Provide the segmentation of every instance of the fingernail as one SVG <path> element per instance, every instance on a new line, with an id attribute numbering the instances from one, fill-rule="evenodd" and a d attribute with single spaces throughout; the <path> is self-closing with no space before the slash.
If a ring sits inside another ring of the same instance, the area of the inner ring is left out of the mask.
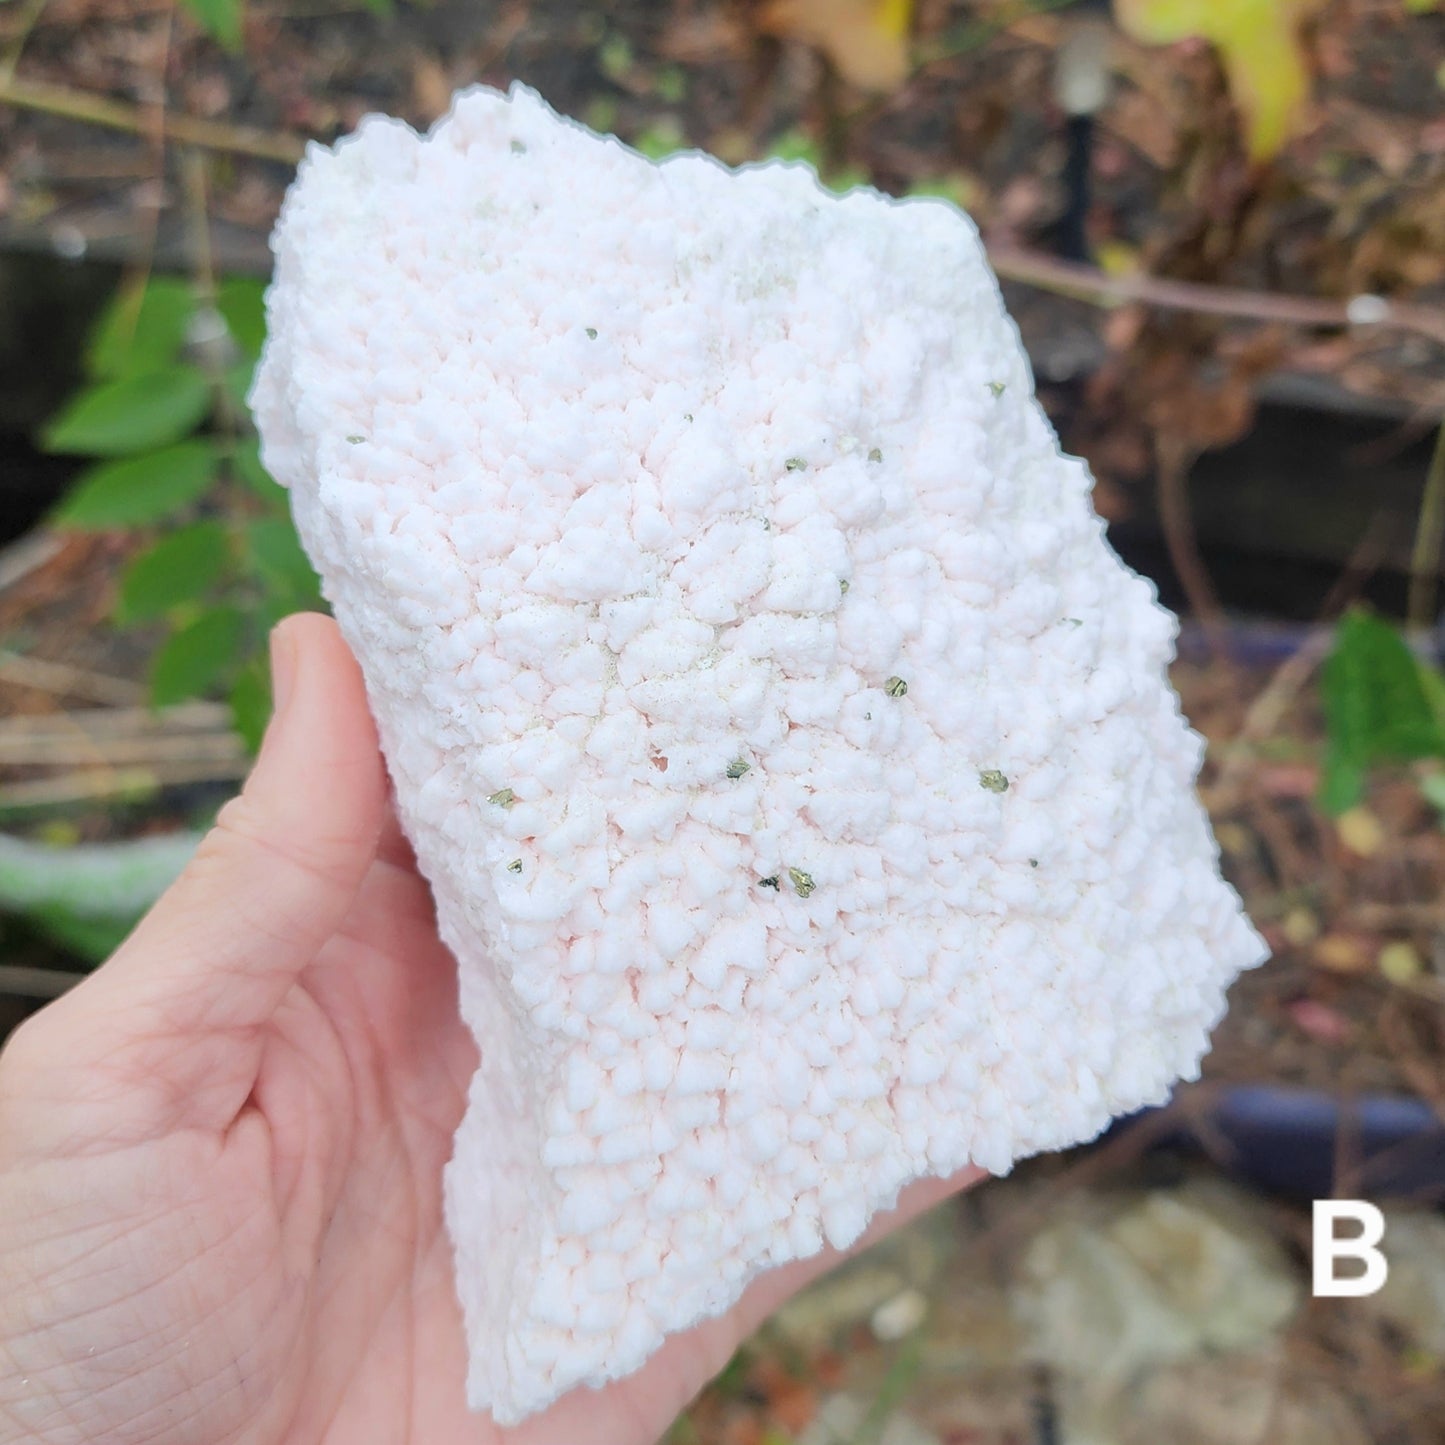
<path id="1" fill-rule="evenodd" d="M 279 716 L 284 709 L 294 683 L 297 649 L 293 630 L 284 621 L 271 630 L 269 641 L 271 676 L 273 703 L 273 715 Z"/>

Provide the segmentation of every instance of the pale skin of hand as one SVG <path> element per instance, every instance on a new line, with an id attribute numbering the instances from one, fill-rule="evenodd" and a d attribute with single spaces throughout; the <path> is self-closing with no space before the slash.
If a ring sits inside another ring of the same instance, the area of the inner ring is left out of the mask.
<path id="1" fill-rule="evenodd" d="M 437 937 L 431 899 L 389 806 L 386 778 L 357 666 L 329 619 L 307 614 L 283 622 L 272 640 L 278 705 L 256 768 L 183 875 L 106 965 L 19 1029 L 0 1057 L 0 1441 L 52 1445 L 280 1445 L 650 1445 L 768 1312 L 839 1259 L 832 1251 L 760 1277 L 728 1314 L 670 1339 L 640 1372 L 600 1390 L 579 1389 L 512 1430 L 465 1407 L 466 1346 L 441 1208 L 441 1177 L 478 1055 L 457 1011 L 454 961 Z M 866 1243 L 979 1177 L 915 1183 L 865 1237 Z"/>

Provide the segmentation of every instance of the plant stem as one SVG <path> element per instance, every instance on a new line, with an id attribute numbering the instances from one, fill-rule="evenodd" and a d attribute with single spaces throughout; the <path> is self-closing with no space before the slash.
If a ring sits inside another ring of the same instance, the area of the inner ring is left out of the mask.
<path id="1" fill-rule="evenodd" d="M 1436 442 L 1425 480 L 1411 558 L 1411 577 L 1408 596 L 1407 616 L 1412 631 L 1426 632 L 1435 625 L 1439 569 L 1442 544 L 1445 539 L 1445 420 L 1436 433 Z"/>
<path id="2" fill-rule="evenodd" d="M 1136 302 L 1158 308 L 1306 327 L 1350 328 L 1357 325 L 1414 332 L 1445 346 L 1445 309 L 1381 300 L 1381 308 L 1367 323 L 1351 320 L 1349 303 L 1327 299 L 1268 293 L 1137 274 L 1111 275 L 1095 267 L 1012 247 L 993 247 L 988 250 L 989 260 L 999 277 L 1100 305 Z"/>
<path id="3" fill-rule="evenodd" d="M 0 104 L 44 113 L 143 136 L 154 134 L 153 111 L 120 100 L 53 83 L 17 79 L 0 75 Z M 290 165 L 298 164 L 304 150 L 305 140 L 292 134 L 218 122 L 167 111 L 162 116 L 165 136 L 172 141 L 211 150 L 245 155 Z"/>
<path id="4" fill-rule="evenodd" d="M 251 760 L 239 755 L 233 759 L 221 761 L 176 761 L 150 767 L 110 768 L 88 768 L 49 777 L 0 785 L 0 813 L 7 816 L 77 804 L 91 804 L 106 800 L 137 800 L 151 797 L 163 787 L 205 783 L 231 783 L 246 777 Z"/>
<path id="5" fill-rule="evenodd" d="M 73 665 L 0 650 L 0 680 L 59 696 L 69 696 L 120 707 L 128 707 L 143 701 L 146 689 L 133 681 L 96 673 Z"/>
<path id="6" fill-rule="evenodd" d="M 244 758 L 244 748 L 238 736 L 230 730 L 176 735 L 137 735 L 109 737 L 79 733 L 68 736 L 0 737 L 0 767 L 25 767 L 102 765 L 113 767 L 178 761 L 226 764 Z"/>
<path id="7" fill-rule="evenodd" d="M 1160 523 L 1170 560 L 1180 583 L 1190 610 L 1197 621 L 1207 645 L 1216 662 L 1224 665 L 1230 654 L 1223 610 L 1197 545 L 1189 504 L 1187 482 L 1192 458 L 1186 445 L 1177 439 L 1160 434 L 1156 437 L 1157 489 Z"/>
<path id="8" fill-rule="evenodd" d="M 0 965 L 0 993 L 18 997 L 52 999 L 60 996 L 86 977 L 84 973 L 17 965 Z"/>

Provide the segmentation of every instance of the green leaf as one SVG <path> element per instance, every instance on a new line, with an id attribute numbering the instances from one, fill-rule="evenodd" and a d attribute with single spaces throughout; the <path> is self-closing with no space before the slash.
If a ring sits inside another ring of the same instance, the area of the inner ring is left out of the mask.
<path id="1" fill-rule="evenodd" d="M 800 129 L 792 129 L 775 138 L 768 150 L 768 158 L 784 161 L 803 161 L 817 170 L 821 164 L 821 151 L 814 139 L 806 132 Z"/>
<path id="2" fill-rule="evenodd" d="M 100 918 L 83 916 L 59 904 L 33 910 L 28 920 L 53 941 L 88 963 L 100 963 L 111 955 L 131 932 L 139 919 L 139 915 L 125 918 Z"/>
<path id="3" fill-rule="evenodd" d="M 204 438 L 185 442 L 142 456 L 98 464 L 87 469 L 51 518 L 56 526 L 91 530 L 148 524 L 167 516 L 199 498 L 208 490 L 219 471 L 220 457 L 213 443 Z"/>
<path id="4" fill-rule="evenodd" d="M 211 409 L 209 382 L 201 372 L 191 367 L 178 366 L 137 374 L 91 387 L 76 395 L 41 431 L 41 445 L 46 451 L 101 456 L 124 456 L 153 449 L 177 441 L 196 429 Z"/>
<path id="5" fill-rule="evenodd" d="M 206 31 L 227 50 L 237 51 L 241 48 L 244 10 L 242 0 L 184 0 L 186 7 Z"/>
<path id="6" fill-rule="evenodd" d="M 1417 667 L 1421 684 L 1438 724 L 1445 730 L 1445 677 L 1440 671 L 1421 660 L 1417 659 Z"/>
<path id="7" fill-rule="evenodd" d="M 176 605 L 204 598 L 228 573 L 231 561 L 229 532 L 224 523 L 208 519 L 169 533 L 133 560 L 122 577 L 115 620 L 127 624 L 161 616 Z"/>
<path id="8" fill-rule="evenodd" d="M 1330 816 L 1337 817 L 1360 802 L 1364 791 L 1365 769 L 1358 761 L 1337 748 L 1327 745 L 1322 771 L 1318 798 L 1321 808 Z"/>
<path id="9" fill-rule="evenodd" d="M 272 711 L 272 698 L 268 669 L 259 656 L 253 656 L 238 675 L 230 691 L 229 701 L 233 725 L 253 755 L 258 751 Z"/>
<path id="10" fill-rule="evenodd" d="M 181 350 L 196 305 L 190 284 L 175 278 L 154 276 L 121 286 L 108 303 L 91 332 L 86 349 L 86 370 L 93 379 L 106 380 L 162 368 L 174 363 Z"/>
<path id="11" fill-rule="evenodd" d="M 1332 651 L 1322 670 L 1321 687 L 1327 745 L 1320 801 L 1327 811 L 1337 814 L 1358 801 L 1366 771 L 1375 764 L 1445 755 L 1445 732 L 1428 695 L 1419 663 L 1396 629 L 1367 612 L 1355 608 L 1338 625 Z"/>
<path id="12" fill-rule="evenodd" d="M 155 656 L 151 676 L 151 697 L 153 706 L 164 707 L 210 692 L 222 677 L 233 671 L 245 632 L 245 621 L 239 610 L 229 606 L 218 606 L 201 613 L 194 621 L 172 634 Z"/>
<path id="13" fill-rule="evenodd" d="M 653 160 L 660 160 L 687 147 L 688 142 L 678 122 L 670 116 L 663 116 L 636 135 L 631 142 L 634 149 Z"/>
<path id="14" fill-rule="evenodd" d="M 290 515 L 287 491 L 274 481 L 261 462 L 259 452 L 259 442 L 254 438 L 238 443 L 232 456 L 232 467 L 237 478 L 260 497 Z"/>
<path id="15" fill-rule="evenodd" d="M 246 359 L 227 368 L 224 377 L 225 388 L 242 414 L 249 415 L 249 396 L 257 363 L 254 359 Z"/>
<path id="16" fill-rule="evenodd" d="M 253 613 L 254 622 L 259 633 L 268 635 L 282 620 L 298 611 L 309 610 L 320 610 L 325 604 L 318 604 L 312 607 L 297 607 L 289 597 L 276 593 L 269 593 L 256 604 Z"/>
<path id="17" fill-rule="evenodd" d="M 259 357 L 266 335 L 266 319 L 264 301 L 266 283 L 255 278 L 238 276 L 223 279 L 217 289 L 216 304 L 234 341 L 244 356 L 254 362 Z"/>
<path id="18" fill-rule="evenodd" d="M 288 611 L 303 610 L 321 605 L 320 583 L 303 549 L 289 518 L 268 518 L 248 524 L 246 534 L 249 554 L 254 568 L 273 595 L 286 603 Z"/>

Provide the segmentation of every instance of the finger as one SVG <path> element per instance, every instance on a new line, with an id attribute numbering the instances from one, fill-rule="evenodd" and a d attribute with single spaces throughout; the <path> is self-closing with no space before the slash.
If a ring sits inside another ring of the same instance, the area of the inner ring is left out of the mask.
<path id="1" fill-rule="evenodd" d="M 394 804 L 394 799 L 390 799 L 384 815 L 377 847 L 377 860 L 406 872 L 417 872 L 417 861 L 412 846 L 402 829 Z"/>
<path id="2" fill-rule="evenodd" d="M 385 808 L 386 779 L 359 669 L 331 620 L 312 613 L 286 619 L 273 633 L 272 652 L 277 705 L 257 762 L 240 796 L 225 806 L 192 861 L 116 954 L 62 1003 L 98 1023 L 115 1052 L 164 1040 L 188 1046 L 169 1051 L 170 1069 L 212 1068 L 217 1038 L 244 1041 L 269 1020 L 300 974 L 344 919 L 376 854 Z"/>

